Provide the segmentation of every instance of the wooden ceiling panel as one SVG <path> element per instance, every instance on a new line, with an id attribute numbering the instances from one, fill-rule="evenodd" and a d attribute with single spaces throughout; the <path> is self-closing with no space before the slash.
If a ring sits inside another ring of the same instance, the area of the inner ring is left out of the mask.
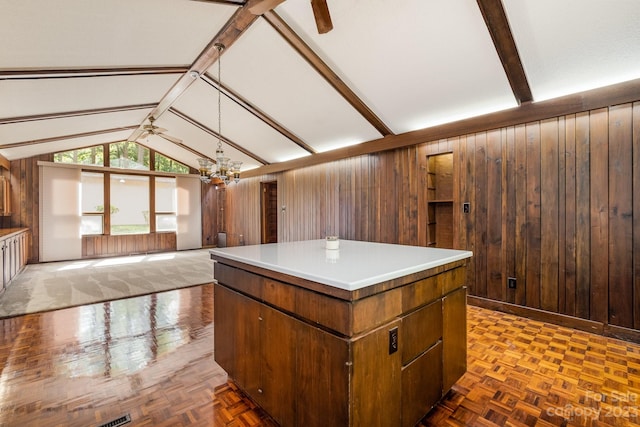
<path id="1" fill-rule="evenodd" d="M 80 137 L 55 139 L 49 142 L 45 142 L 34 144 L 28 144 L 8 149 L 0 148 L 0 154 L 11 160 L 26 158 L 36 156 L 47 153 L 52 153 L 65 151 L 84 147 L 125 140 L 131 131 L 129 130 L 105 132 L 97 133 L 93 135 L 84 135 Z"/>
<path id="2" fill-rule="evenodd" d="M 162 115 L 155 124 L 167 129 L 167 135 L 176 136 L 182 139 L 183 143 L 204 156 L 215 159 L 215 152 L 217 145 L 217 138 L 213 135 L 202 129 L 188 122 L 170 111 Z M 175 153 L 167 148 L 171 144 L 159 137 L 151 138 L 155 143 L 153 148 L 168 155 L 174 156 L 175 159 L 195 168 L 198 166 L 196 155 L 184 151 Z M 243 162 L 243 170 L 252 169 L 263 165 L 262 163 L 235 149 L 225 144 L 223 148 L 227 157 L 233 160 L 238 160 Z"/>
<path id="3" fill-rule="evenodd" d="M 559 2 L 554 0 L 521 1 L 517 0 L 503 0 L 505 10 L 535 101 L 539 101 L 640 78 L 640 2 L 633 0 L 625 0 L 610 2 L 599 0 L 567 0 Z"/>
<path id="4" fill-rule="evenodd" d="M 235 44 L 233 48 L 228 50 L 222 57 L 222 83 L 252 102 L 316 150 L 322 151 L 363 142 L 381 135 L 359 114 L 299 55 L 265 21 L 261 20 L 252 25 Z M 209 72 L 216 76 L 215 64 Z"/>
<path id="5" fill-rule="evenodd" d="M 25 116 L 47 114 L 121 106 L 154 103 L 172 86 L 180 74 L 161 74 L 159 75 L 144 75 L 61 78 L 33 79 L 20 79 L 0 80 L 0 91 L 2 98 L 0 105 L 0 119 Z"/>
<path id="6" fill-rule="evenodd" d="M 77 116 L 7 124 L 0 125 L 0 154 L 11 159 L 16 156 L 11 152 L 12 148 L 6 148 L 16 144 L 22 144 L 55 138 L 62 139 L 66 136 L 95 132 L 107 129 L 128 128 L 141 122 L 151 110 L 147 109 L 114 112 L 84 116 Z M 79 146 L 87 146 L 82 142 Z"/>
<path id="7" fill-rule="evenodd" d="M 176 0 L 88 0 L 60 0 L 40 2 L 22 1 L 3 2 L 0 25 L 0 69 L 25 68 L 35 68 L 155 65 L 189 65 L 238 7 L 230 5 Z"/>
<path id="8" fill-rule="evenodd" d="M 222 113 L 222 136 L 240 144 L 248 150 L 269 163 L 285 161 L 305 156 L 309 153 L 239 105 L 223 95 L 221 99 Z M 217 89 L 199 79 L 174 103 L 174 108 L 182 112 L 217 133 L 218 127 Z M 215 148 L 211 148 L 209 155 L 213 157 Z M 223 149 L 228 148 L 223 142 Z"/>
<path id="9" fill-rule="evenodd" d="M 472 0 L 451 1 L 447 0 L 405 0 L 401 2 L 374 1 L 328 2 L 334 28 L 330 33 L 319 35 L 316 30 L 311 10 L 305 2 L 288 1 L 275 9 L 291 26 L 378 115 L 397 134 L 453 120 L 512 107 L 516 104 L 503 68 L 476 2 Z"/>

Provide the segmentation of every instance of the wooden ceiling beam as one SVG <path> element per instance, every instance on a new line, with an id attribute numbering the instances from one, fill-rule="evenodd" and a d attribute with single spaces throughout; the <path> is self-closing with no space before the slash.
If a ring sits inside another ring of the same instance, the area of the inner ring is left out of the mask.
<path id="1" fill-rule="evenodd" d="M 242 173 L 242 177 L 246 178 L 285 171 L 329 162 L 357 156 L 375 153 L 458 136 L 467 135 L 479 132 L 567 115 L 615 105 L 640 101 L 640 79 L 536 103 L 526 103 L 514 108 L 441 125 L 391 136 L 356 145 L 317 154 L 285 162 L 276 163 L 247 171 Z"/>
<path id="2" fill-rule="evenodd" d="M 67 139 L 71 139 L 87 137 L 122 131 L 136 129 L 139 125 L 131 125 L 129 126 L 123 126 L 115 128 L 93 131 L 74 134 L 58 136 L 40 139 L 4 144 L 0 144 L 0 149 L 7 149 L 40 144 L 54 142 Z"/>
<path id="3" fill-rule="evenodd" d="M 501 0 L 476 0 L 494 44 L 496 50 L 501 61 L 513 93 L 519 105 L 520 103 L 532 102 L 533 98 L 529 84 L 506 16 Z"/>
<path id="4" fill-rule="evenodd" d="M 102 114 L 107 113 L 130 111 L 153 108 L 158 104 L 154 103 L 149 104 L 129 105 L 128 106 L 110 107 L 62 112 L 49 113 L 41 114 L 0 119 L 0 125 L 29 122 L 34 121 L 55 119 Z"/>
<path id="5" fill-rule="evenodd" d="M 333 71 L 284 21 L 280 16 L 273 11 L 268 11 L 262 15 L 267 21 L 323 78 L 358 112 L 383 136 L 391 135 L 394 133 L 386 125 Z"/>
<path id="6" fill-rule="evenodd" d="M 68 78 L 91 77 L 146 75 L 175 74 L 184 73 L 189 70 L 189 66 L 176 66 L 172 67 L 132 67 L 124 68 L 120 67 L 102 68 L 41 69 L 26 69 L 0 70 L 0 80 L 19 80 L 42 79 L 53 79 Z"/>
<path id="7" fill-rule="evenodd" d="M 220 85 L 214 78 L 205 73 L 205 75 L 201 76 L 202 80 L 211 86 L 217 89 L 220 88 L 221 92 L 231 100 L 251 114 L 308 152 L 312 154 L 316 153 L 315 149 L 307 144 L 301 139 L 251 103 L 240 95 L 224 85 Z"/>

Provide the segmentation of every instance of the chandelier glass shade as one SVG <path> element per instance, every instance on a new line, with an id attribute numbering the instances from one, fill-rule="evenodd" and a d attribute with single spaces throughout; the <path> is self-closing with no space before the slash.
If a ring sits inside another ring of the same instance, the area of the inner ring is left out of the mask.
<path id="1" fill-rule="evenodd" d="M 232 160 L 226 156 L 222 147 L 221 120 L 221 57 L 224 45 L 216 42 L 215 46 L 219 52 L 217 61 L 218 63 L 218 85 L 217 89 L 218 99 L 218 130 L 217 135 L 218 141 L 217 145 L 215 163 L 208 158 L 198 158 L 200 180 L 205 183 L 212 183 L 217 184 L 222 183 L 226 184 L 232 180 L 237 183 L 240 179 L 240 170 L 242 163 L 241 161 Z"/>

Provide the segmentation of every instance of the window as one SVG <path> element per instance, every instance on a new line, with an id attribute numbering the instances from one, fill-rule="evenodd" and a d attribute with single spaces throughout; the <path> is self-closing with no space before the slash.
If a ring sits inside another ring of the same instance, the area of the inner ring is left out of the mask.
<path id="1" fill-rule="evenodd" d="M 177 231 L 176 200 L 176 179 L 167 177 L 155 177 L 155 200 L 156 222 L 156 231 L 160 232 L 167 231 Z"/>
<path id="2" fill-rule="evenodd" d="M 54 162 L 59 163 L 67 163 L 88 165 L 103 166 L 104 164 L 104 160 L 103 145 L 67 151 L 54 154 Z"/>
<path id="3" fill-rule="evenodd" d="M 103 234 L 104 216 L 104 176 L 102 173 L 82 172 L 81 177 L 81 208 L 82 212 L 81 225 L 81 235 L 99 234 Z"/>
<path id="4" fill-rule="evenodd" d="M 189 174 L 189 167 L 165 156 L 161 154 L 156 152 L 155 155 L 155 170 L 158 171 L 185 174 Z"/>
<path id="5" fill-rule="evenodd" d="M 111 174 L 110 179 L 111 217 L 111 228 L 110 232 L 112 235 L 133 234 L 144 234 L 150 232 L 149 215 L 150 202 L 149 191 L 149 177 L 137 175 Z"/>
<path id="6" fill-rule="evenodd" d="M 109 165 L 113 168 L 132 169 L 136 170 L 135 174 L 119 173 L 113 173 L 113 169 L 98 169 L 94 167 L 82 167 L 81 178 L 80 202 L 81 206 L 80 235 L 104 235 L 147 234 L 151 232 L 178 232 L 177 210 L 177 189 L 176 176 L 190 174 L 190 168 L 183 164 L 134 142 L 126 141 L 55 153 L 54 163 L 69 163 L 93 166 L 104 166 L 105 161 L 104 156 L 109 154 Z M 154 160 L 155 170 L 176 175 L 174 176 L 156 176 L 152 173 L 146 173 L 150 168 L 150 159 Z M 152 179 L 154 184 L 155 194 L 150 195 Z M 152 221 L 156 226 L 151 229 Z M 154 205 L 150 206 L 153 199 Z"/>
<path id="7" fill-rule="evenodd" d="M 129 141 L 122 141 L 124 142 L 113 143 L 109 144 L 109 161 L 110 167 L 125 169 L 144 170 L 150 170 L 149 160 L 150 156 L 149 149 L 137 143 Z"/>

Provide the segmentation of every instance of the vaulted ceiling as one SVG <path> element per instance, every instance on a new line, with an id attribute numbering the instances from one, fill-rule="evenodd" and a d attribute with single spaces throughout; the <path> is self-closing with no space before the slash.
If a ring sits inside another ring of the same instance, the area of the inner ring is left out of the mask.
<path id="1" fill-rule="evenodd" d="M 197 169 L 196 157 L 214 157 L 219 135 L 227 156 L 243 162 L 243 171 L 320 157 L 331 150 L 366 144 L 384 150 L 386 140 L 423 129 L 515 108 L 582 91 L 640 78 L 640 3 L 636 0 L 327 0 L 333 29 L 320 35 L 309 0 L 60 0 L 56 1 L 0 0 L 0 155 L 10 160 L 109 142 L 135 140 Z M 168 137 L 142 135 L 152 115 Z M 222 89 L 220 135 L 218 119 L 218 87 Z M 214 44 L 222 43 L 226 48 L 220 53 Z"/>

